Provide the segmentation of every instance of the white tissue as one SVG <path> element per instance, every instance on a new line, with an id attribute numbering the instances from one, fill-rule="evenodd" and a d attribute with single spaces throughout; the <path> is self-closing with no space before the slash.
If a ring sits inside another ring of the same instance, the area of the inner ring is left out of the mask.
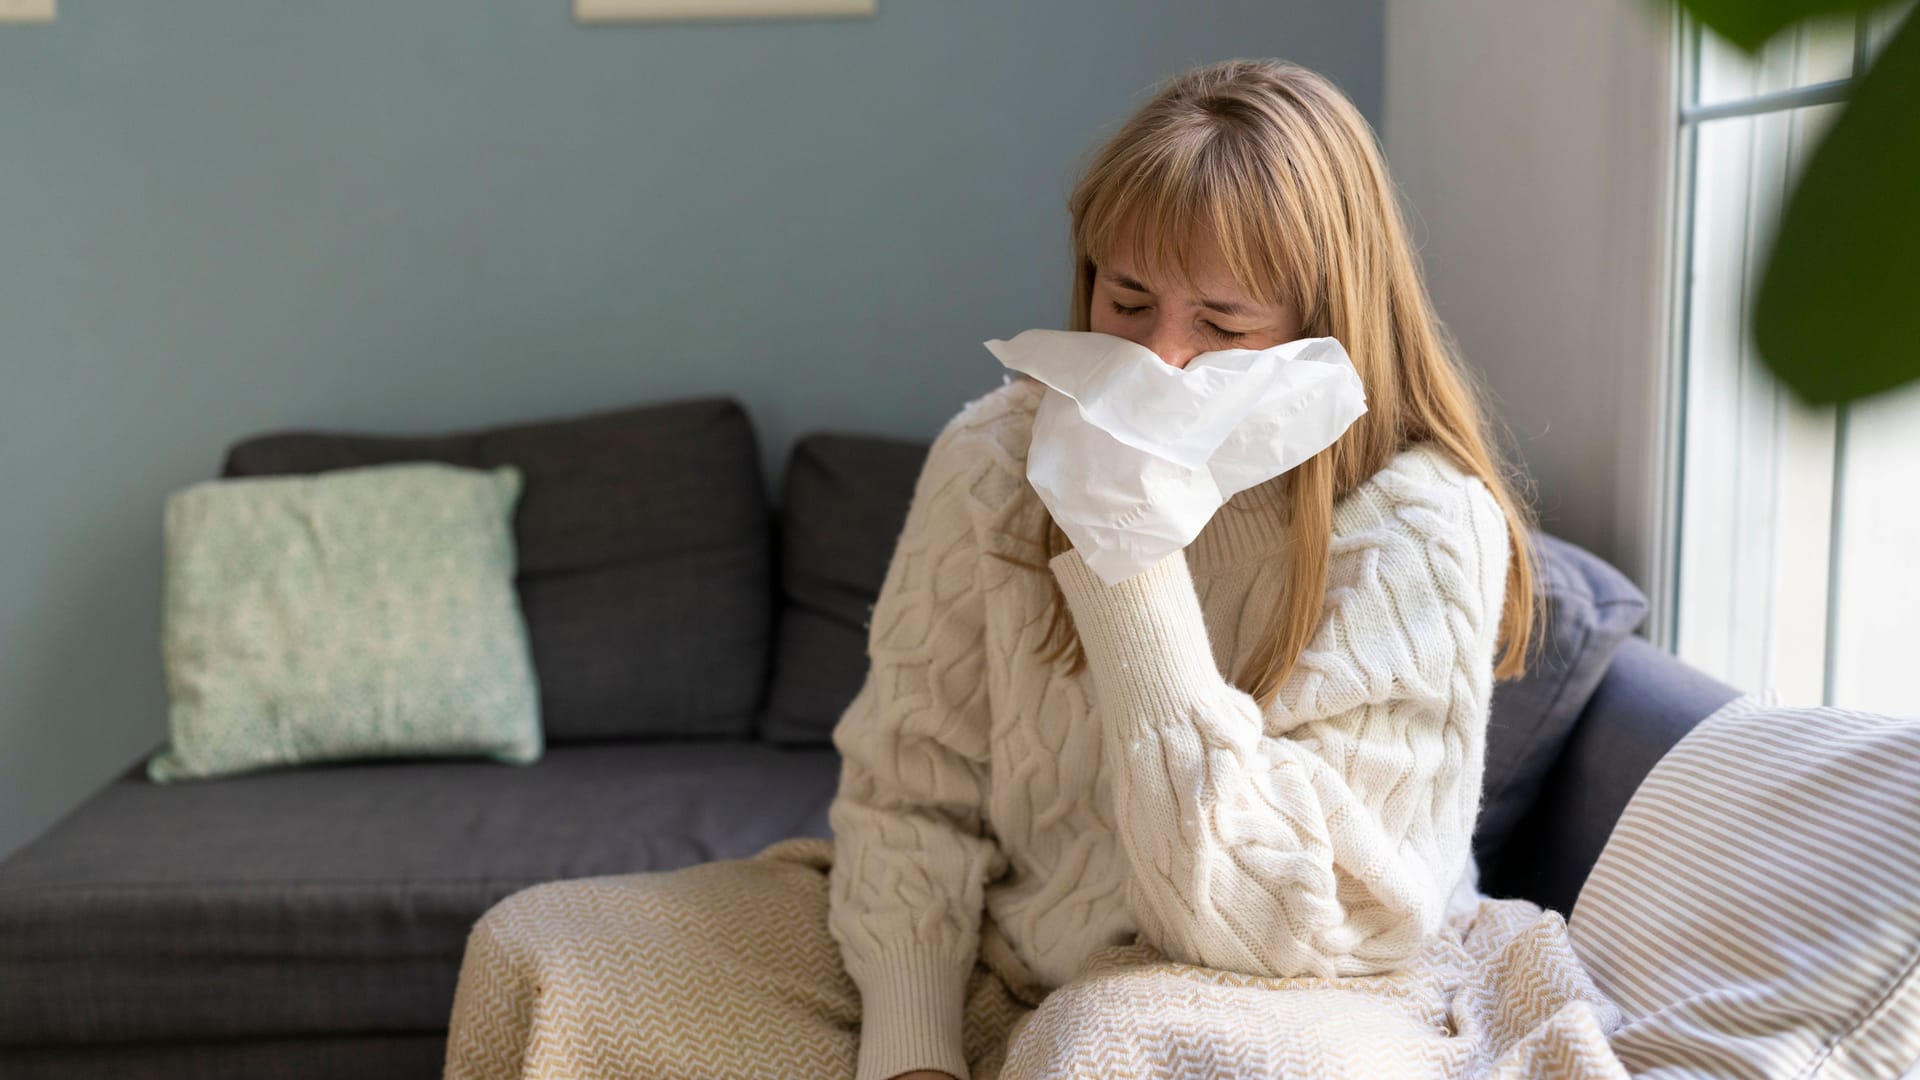
<path id="1" fill-rule="evenodd" d="M 1198 354 L 1183 369 L 1174 367 L 1145 347 L 1119 336 L 1091 332 L 1035 329 L 983 343 L 1006 368 L 1032 375 L 1048 387 L 1036 413 L 1026 477 L 1087 564 L 1109 586 L 1144 571 L 1192 541 L 1231 496 L 1288 471 L 1329 446 L 1366 411 L 1363 386 L 1343 346 L 1333 337 L 1302 338 L 1263 349 L 1227 349 Z"/>

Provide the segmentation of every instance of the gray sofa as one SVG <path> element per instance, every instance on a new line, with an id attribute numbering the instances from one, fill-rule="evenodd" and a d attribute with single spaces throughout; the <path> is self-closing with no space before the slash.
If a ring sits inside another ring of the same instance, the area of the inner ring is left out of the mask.
<path id="1" fill-rule="evenodd" d="M 25 1077 L 424 1077 L 438 1075 L 454 985 L 468 928 L 492 904 L 515 890 L 552 879 L 664 869 L 751 853 L 783 836 L 824 835 L 839 762 L 827 736 L 865 674 L 865 624 L 927 448 L 926 443 L 823 432 L 798 440 L 774 498 L 746 410 L 730 398 L 698 398 L 472 432 L 409 437 L 283 431 L 244 439 L 227 453 L 224 476 L 289 474 L 407 459 L 522 466 L 527 484 L 515 517 L 520 593 L 539 675 L 547 752 L 529 767 L 450 759 L 379 759 L 156 786 L 143 776 L 144 752 L 124 773 L 0 866 L 0 1076 Z M 1551 630 L 1527 679 L 1498 685 L 1490 727 L 1485 808 L 1475 840 L 1486 893 L 1528 897 L 1565 914 L 1631 792 L 1668 746 L 1736 692 L 1633 636 L 1646 604 L 1624 577 L 1590 554 L 1541 534 Z"/>

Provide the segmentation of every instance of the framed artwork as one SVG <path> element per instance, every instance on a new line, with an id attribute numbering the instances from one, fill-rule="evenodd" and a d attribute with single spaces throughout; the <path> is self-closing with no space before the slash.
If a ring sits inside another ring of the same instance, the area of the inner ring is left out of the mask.
<path id="1" fill-rule="evenodd" d="M 581 22 L 611 22 L 704 19 L 872 16 L 878 0 L 574 0 L 575 20 Z"/>

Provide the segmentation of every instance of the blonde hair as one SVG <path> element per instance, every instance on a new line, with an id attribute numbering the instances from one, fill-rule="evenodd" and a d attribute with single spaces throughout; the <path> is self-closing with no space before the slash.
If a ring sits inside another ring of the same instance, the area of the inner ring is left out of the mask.
<path id="1" fill-rule="evenodd" d="M 1333 336 L 1345 346 L 1365 387 L 1368 411 L 1330 447 L 1281 477 L 1290 558 L 1279 610 L 1233 683 L 1267 708 L 1317 630 L 1326 586 L 1334 504 L 1411 444 L 1430 439 L 1466 473 L 1482 480 L 1505 511 L 1515 556 L 1509 560 L 1496 679 L 1523 675 L 1537 607 L 1530 510 L 1517 493 L 1525 478 L 1497 457 L 1479 396 L 1432 307 L 1373 130 L 1357 109 L 1328 79 L 1292 63 L 1232 58 L 1171 77 L 1097 152 L 1070 197 L 1074 272 L 1069 328 L 1088 331 L 1095 264 L 1120 246 L 1149 280 L 1192 282 L 1196 237 L 1211 237 L 1238 284 L 1253 298 L 1295 307 L 1303 321 L 1299 336 Z M 1052 585 L 1050 622 L 1040 647 L 1048 664 L 1066 658 L 1070 675 L 1086 663 L 1064 596 L 1046 568 L 995 552 L 996 557 L 1045 573 Z M 1047 514 L 1047 557 L 1067 551 L 1071 542 Z"/>

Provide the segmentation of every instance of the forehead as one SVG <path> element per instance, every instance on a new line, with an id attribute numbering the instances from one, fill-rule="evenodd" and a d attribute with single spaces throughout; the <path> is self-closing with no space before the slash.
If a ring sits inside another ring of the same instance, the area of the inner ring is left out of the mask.
<path id="1" fill-rule="evenodd" d="M 1182 237 L 1150 236 L 1129 229 L 1117 231 L 1105 249 L 1088 252 L 1098 271 L 1110 278 L 1124 275 L 1156 294 L 1171 293 L 1264 307 L 1269 302 L 1241 280 L 1208 230 L 1197 230 Z"/>
<path id="2" fill-rule="evenodd" d="M 1145 265 L 1127 252 L 1114 252 L 1104 260 L 1094 260 L 1097 272 L 1117 284 L 1129 287 L 1137 286 L 1158 295 L 1181 295 L 1197 301 L 1208 300 L 1256 308 L 1268 306 L 1258 298 L 1250 295 L 1237 283 L 1224 262 L 1216 255 L 1205 259 L 1196 252 L 1186 269 L 1176 264 Z"/>

